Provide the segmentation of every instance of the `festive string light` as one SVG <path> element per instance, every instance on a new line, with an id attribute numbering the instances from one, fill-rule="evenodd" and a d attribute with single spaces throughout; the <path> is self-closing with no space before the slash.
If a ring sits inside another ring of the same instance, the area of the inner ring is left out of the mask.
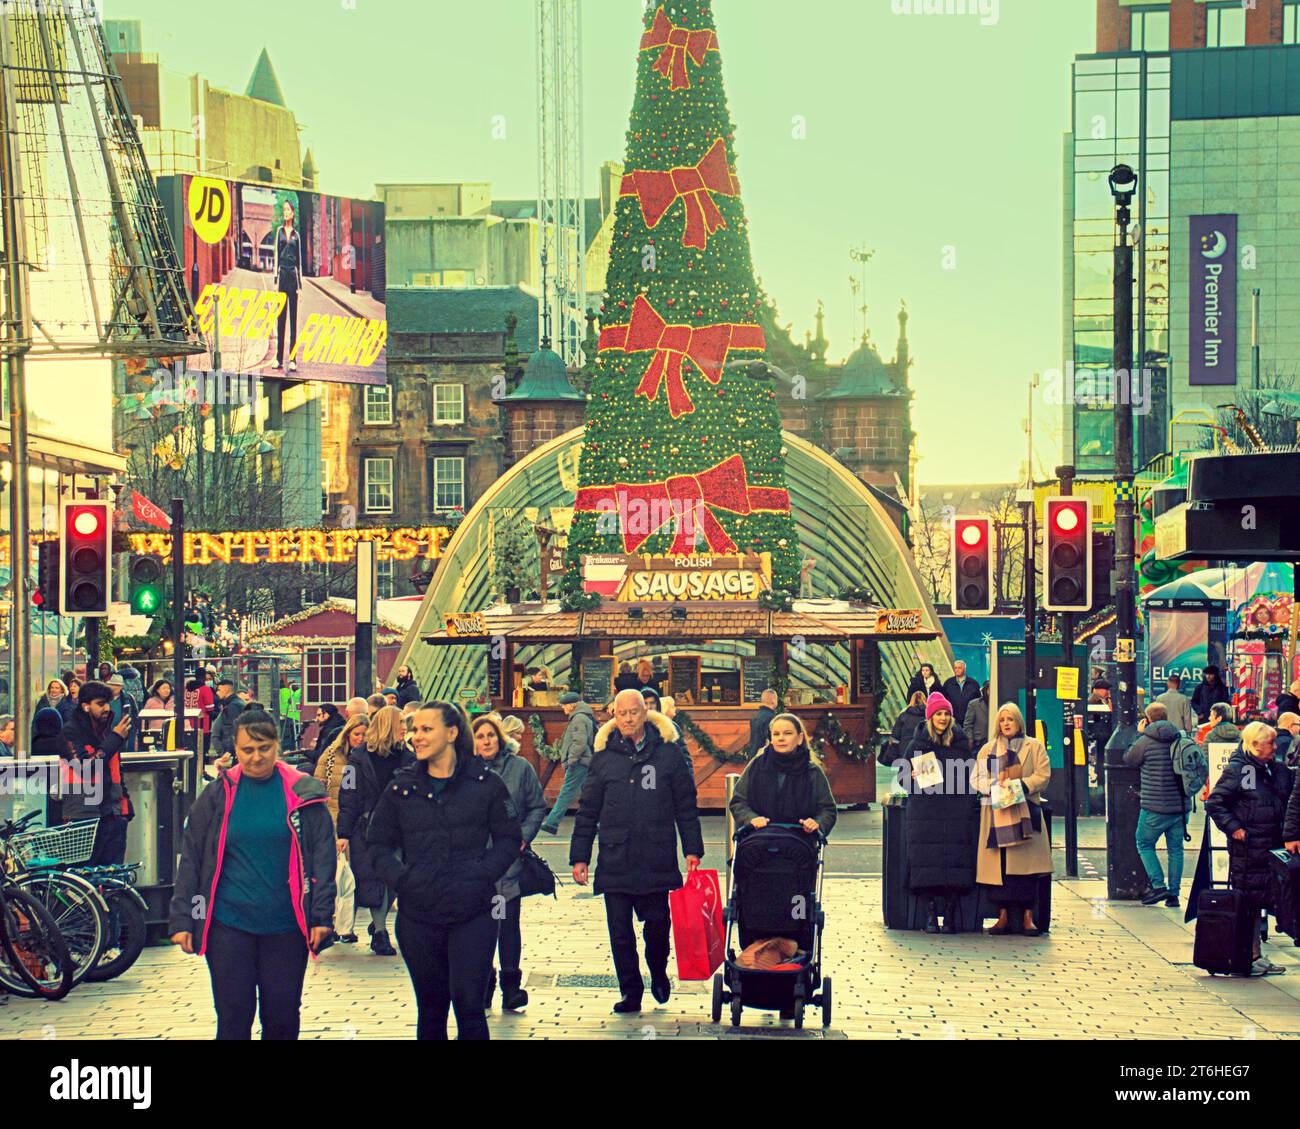
<path id="1" fill-rule="evenodd" d="M 343 530 L 301 530 L 198 532 L 185 534 L 184 562 L 187 566 L 219 563 L 231 565 L 345 563 L 355 560 L 358 542 L 375 541 L 377 558 L 382 561 L 440 560 L 454 532 L 451 528 L 439 526 L 416 528 L 378 528 Z M 171 560 L 172 536 L 165 533 L 130 533 L 129 538 L 132 553 L 160 555 L 166 562 Z"/>

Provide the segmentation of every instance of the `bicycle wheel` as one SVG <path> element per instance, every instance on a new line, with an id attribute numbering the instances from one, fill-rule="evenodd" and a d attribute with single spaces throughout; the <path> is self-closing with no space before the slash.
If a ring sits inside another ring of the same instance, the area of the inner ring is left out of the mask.
<path id="1" fill-rule="evenodd" d="M 62 871 L 31 871 L 18 878 L 17 885 L 38 900 L 52 915 L 74 961 L 74 984 L 80 982 L 96 964 L 103 948 L 108 930 L 107 909 L 96 888 L 81 876 Z"/>
<path id="2" fill-rule="evenodd" d="M 110 908 L 110 929 L 109 936 L 98 961 L 85 978 L 90 982 L 101 982 L 115 978 L 125 972 L 135 963 L 145 946 L 147 938 L 147 928 L 145 910 L 133 894 L 125 890 L 108 889 L 104 892 Z"/>
<path id="3" fill-rule="evenodd" d="M 42 904 L 23 891 L 8 884 L 0 895 L 0 986 L 11 993 L 29 998 L 60 1000 L 74 987 L 75 964 L 52 917 Z"/>

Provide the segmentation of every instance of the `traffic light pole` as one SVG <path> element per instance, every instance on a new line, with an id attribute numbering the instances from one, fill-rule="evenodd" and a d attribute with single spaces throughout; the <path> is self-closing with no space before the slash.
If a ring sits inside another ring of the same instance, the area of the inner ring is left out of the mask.
<path id="1" fill-rule="evenodd" d="M 1149 879 L 1133 844 L 1140 803 L 1138 771 L 1123 765 L 1123 756 L 1137 738 L 1136 591 L 1134 562 L 1133 370 L 1133 248 L 1129 241 L 1130 206 L 1138 188 L 1138 177 L 1131 168 L 1120 164 L 1113 169 L 1108 180 L 1116 205 L 1117 237 L 1113 254 L 1114 289 L 1113 293 L 1114 465 L 1115 495 L 1116 643 L 1113 657 L 1118 671 L 1118 723 L 1106 746 L 1107 850 L 1108 898 L 1113 899 L 1138 898 Z"/>
<path id="2" fill-rule="evenodd" d="M 185 728 L 184 628 L 184 503 L 182 498 L 172 498 L 171 503 L 171 525 L 173 600 L 172 640 L 173 644 L 173 692 L 175 737 L 174 742 L 177 751 L 183 748 Z M 194 772 L 194 795 L 197 799 L 199 782 L 203 774 L 203 766 L 198 759 L 198 727 L 196 723 L 196 734 Z"/>
<path id="3" fill-rule="evenodd" d="M 86 615 L 83 619 L 86 647 L 86 680 L 98 680 L 99 656 L 99 639 L 100 619 Z"/>
<path id="4" fill-rule="evenodd" d="M 1074 755 L 1075 745 L 1072 711 L 1064 709 L 1063 716 L 1066 723 L 1063 732 L 1065 783 L 1067 813 L 1065 823 L 1066 840 L 1065 844 L 1067 877 L 1078 878 L 1077 771 Z M 1068 666 L 1074 667 L 1074 612 L 1063 612 L 1062 619 L 1063 658 Z M 1056 472 L 1060 483 L 1060 494 L 1064 497 L 1071 497 L 1076 468 L 1068 465 L 1059 467 Z"/>
<path id="5" fill-rule="evenodd" d="M 1114 377 L 1115 381 L 1114 434 L 1116 611 L 1117 615 L 1115 657 L 1119 681 L 1119 723 L 1107 748 L 1126 748 L 1136 739 L 1136 620 L 1134 550 L 1133 384 L 1133 249 L 1128 239 L 1129 209 L 1125 202 L 1117 206 L 1118 240 L 1114 249 Z"/>
<path id="6" fill-rule="evenodd" d="M 1023 611 L 1025 623 L 1025 715 L 1026 737 L 1036 736 L 1036 680 L 1037 670 L 1036 647 L 1036 628 L 1037 610 L 1036 595 L 1035 504 L 1031 496 L 1025 504 L 1025 535 Z"/>
<path id="7" fill-rule="evenodd" d="M 8 36 L 16 22 L 7 12 L 0 20 L 0 59 L 5 79 L 0 90 L 2 127 L 0 139 L 0 192 L 3 232 L 4 288 L 3 353 L 8 372 L 10 492 L 10 557 L 12 618 L 9 644 L 12 710 L 18 721 L 15 730 L 15 755 L 26 756 L 31 746 L 31 614 L 29 584 L 29 471 L 25 359 L 31 347 L 32 325 L 29 304 L 29 267 L 20 144 L 15 138 L 19 129 L 12 78 L 18 71 L 12 65 L 14 48 Z"/>

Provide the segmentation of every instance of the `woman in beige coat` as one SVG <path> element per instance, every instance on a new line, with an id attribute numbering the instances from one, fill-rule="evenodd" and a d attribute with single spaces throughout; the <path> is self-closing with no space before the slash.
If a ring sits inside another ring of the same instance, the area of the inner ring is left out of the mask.
<path id="1" fill-rule="evenodd" d="M 325 784 L 327 791 L 327 806 L 337 828 L 339 792 L 347 769 L 349 752 L 364 745 L 368 736 L 369 716 L 363 713 L 349 719 L 334 740 L 322 754 L 314 770 L 314 776 Z M 354 944 L 358 941 L 354 931 L 355 907 L 355 884 L 348 858 L 348 839 L 338 839 L 336 830 L 336 845 L 339 857 L 336 873 L 336 906 L 334 930 L 339 943 Z"/>
<path id="2" fill-rule="evenodd" d="M 994 737 L 978 752 L 972 782 L 982 796 L 977 864 L 977 883 L 987 888 L 1000 912 L 991 934 L 1004 934 L 1011 931 L 1012 914 L 1020 915 L 1024 934 L 1036 937 L 1040 932 L 1033 921 L 1032 908 L 1041 876 L 1052 874 L 1052 859 L 1040 807 L 1052 773 L 1047 752 L 1042 742 L 1026 736 L 1023 717 L 1017 705 L 1007 703 L 999 709 L 994 722 Z M 1025 800 L 1000 808 L 994 802 L 1013 781 L 1020 780 Z"/>

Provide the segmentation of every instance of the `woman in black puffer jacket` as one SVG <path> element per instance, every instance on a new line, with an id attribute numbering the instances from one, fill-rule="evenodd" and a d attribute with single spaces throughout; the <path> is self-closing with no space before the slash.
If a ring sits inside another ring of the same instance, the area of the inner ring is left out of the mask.
<path id="1" fill-rule="evenodd" d="M 918 729 L 899 762 L 902 785 L 908 793 L 906 804 L 906 829 L 908 869 L 907 886 L 913 894 L 929 899 L 926 933 L 940 933 L 939 918 L 944 917 L 943 932 L 957 933 L 954 915 L 957 900 L 975 886 L 979 809 L 976 795 L 970 783 L 974 760 L 969 740 L 954 720 L 951 704 L 940 693 L 932 693 L 926 701 L 926 723 Z M 912 777 L 925 767 L 917 762 L 928 753 L 934 753 L 943 779 L 926 787 Z"/>
<path id="2" fill-rule="evenodd" d="M 1283 826 L 1292 787 L 1292 771 L 1275 760 L 1276 731 L 1265 723 L 1256 722 L 1246 726 L 1242 733 L 1242 744 L 1233 754 L 1205 803 L 1205 810 L 1229 839 L 1229 881 L 1232 889 L 1244 892 L 1255 906 L 1264 911 L 1275 909 L 1270 852 L 1283 846 Z M 1257 932 L 1255 956 L 1259 956 Z"/>
<path id="3" fill-rule="evenodd" d="M 417 1003 L 417 1039 L 446 1040 L 448 1009 L 454 1007 L 459 1039 L 487 1039 L 489 1035 L 484 1005 L 488 975 L 498 935 L 498 920 L 493 916 L 496 885 L 518 858 L 523 848 L 522 826 L 511 810 L 508 787 L 473 751 L 471 729 L 459 706 L 439 701 L 415 712 L 411 724 L 416 763 L 399 770 L 383 793 L 371 817 L 366 841 L 375 872 L 398 893 L 397 937 L 412 980 Z"/>
<path id="4" fill-rule="evenodd" d="M 919 690 L 911 693 L 908 705 L 896 718 L 889 739 L 877 758 L 879 763 L 886 766 L 890 765 L 902 755 L 918 731 L 925 723 L 926 695 Z"/>
<path id="5" fill-rule="evenodd" d="M 402 764 L 404 729 L 401 710 L 394 706 L 385 706 L 371 715 L 364 745 L 348 752 L 348 769 L 339 788 L 339 838 L 359 843 L 366 839 L 366 827 L 379 800 Z M 397 952 L 388 936 L 388 912 L 393 903 L 393 888 L 371 867 L 369 852 L 350 849 L 348 853 L 356 883 L 356 904 L 370 910 L 370 951 L 377 956 L 396 956 Z"/>

